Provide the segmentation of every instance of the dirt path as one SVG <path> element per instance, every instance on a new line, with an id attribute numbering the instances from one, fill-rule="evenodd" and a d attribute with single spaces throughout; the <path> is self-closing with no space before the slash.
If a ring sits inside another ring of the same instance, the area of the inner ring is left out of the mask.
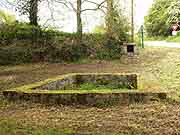
<path id="1" fill-rule="evenodd" d="M 171 42 L 163 41 L 145 41 L 145 46 L 149 46 L 158 47 L 163 47 L 176 48 L 180 48 L 180 43 Z"/>
<path id="2" fill-rule="evenodd" d="M 177 104 L 151 103 L 153 104 L 140 105 L 122 106 L 118 106 L 110 108 L 81 107 L 53 106 L 44 106 L 36 104 L 28 104 L 30 105 L 24 104 L 14 105 L 4 109 L 5 113 L 0 112 L 0 120 L 7 119 L 10 121 L 16 120 L 16 123 L 20 123 L 24 125 L 31 123 L 31 125 L 35 125 L 39 127 L 65 129 L 65 128 L 73 130 L 75 135 L 107 135 L 111 134 L 133 135 L 162 135 L 166 134 L 171 135 L 180 134 L 180 116 L 179 112 L 180 110 L 180 106 Z"/>

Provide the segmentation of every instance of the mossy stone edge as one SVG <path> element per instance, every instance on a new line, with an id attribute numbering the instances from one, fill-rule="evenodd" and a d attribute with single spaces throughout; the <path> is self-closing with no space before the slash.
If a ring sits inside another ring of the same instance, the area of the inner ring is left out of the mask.
<path id="1" fill-rule="evenodd" d="M 87 91 L 85 90 L 79 91 L 75 90 L 67 91 L 69 90 L 59 91 L 39 90 L 32 90 L 48 83 L 62 79 L 66 77 L 77 75 L 110 75 L 108 74 L 115 75 L 132 75 L 138 77 L 138 75 L 134 73 L 71 73 L 73 74 L 69 74 L 58 76 L 58 77 L 39 82 L 33 84 L 27 85 L 9 90 L 7 90 L 3 91 L 3 95 L 9 100 L 15 101 L 16 100 L 28 100 L 33 102 L 44 103 L 62 104 L 67 105 L 81 104 L 84 105 L 106 105 L 123 104 L 142 103 L 146 103 L 153 100 L 163 100 L 167 98 L 167 93 L 165 92 L 147 92 L 135 90 L 120 91 L 114 90 Z"/>

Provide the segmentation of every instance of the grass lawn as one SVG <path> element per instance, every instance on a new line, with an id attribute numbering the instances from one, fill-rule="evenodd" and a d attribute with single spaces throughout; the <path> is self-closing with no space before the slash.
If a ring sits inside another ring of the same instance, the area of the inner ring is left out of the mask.
<path id="1" fill-rule="evenodd" d="M 101 108 L 78 106 L 52 106 L 37 104 L 26 102 L 27 103 L 18 102 L 14 103 L 6 101 L 1 95 L 0 97 L 0 135 L 64 135 L 68 134 L 79 135 L 124 135 L 162 135 L 167 134 L 169 135 L 180 134 L 179 126 L 180 128 L 180 105 L 177 103 L 167 103 L 153 102 L 149 104 L 140 105 L 118 106 L 106 108 Z M 164 48 L 145 48 L 145 50 L 141 51 L 139 55 L 134 58 L 128 58 L 123 56 L 121 60 L 107 61 L 96 61 L 80 64 L 52 64 L 48 63 L 26 64 L 14 66 L 0 66 L 0 91 L 39 81 L 59 75 L 67 73 L 82 72 L 110 72 L 114 73 L 125 72 L 132 72 L 139 73 L 140 76 L 139 81 L 139 89 L 143 91 L 168 91 L 174 93 L 180 91 L 180 49 Z"/>
<path id="2" fill-rule="evenodd" d="M 150 41 L 161 41 L 174 42 L 180 43 L 180 36 L 172 36 L 164 37 L 158 36 L 160 37 L 146 37 L 145 40 Z"/>

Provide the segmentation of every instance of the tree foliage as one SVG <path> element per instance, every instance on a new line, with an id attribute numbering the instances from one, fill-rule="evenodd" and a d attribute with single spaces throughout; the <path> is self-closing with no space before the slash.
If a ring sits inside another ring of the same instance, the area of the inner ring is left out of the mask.
<path id="1" fill-rule="evenodd" d="M 101 25 L 97 25 L 93 30 L 94 34 L 95 33 L 105 34 L 106 33 L 109 38 L 109 36 L 117 40 L 124 41 L 129 41 L 129 36 L 128 32 L 130 31 L 130 23 L 127 17 L 124 15 L 123 14 L 122 10 L 118 7 L 117 6 L 113 8 L 112 16 L 111 17 L 111 22 L 108 22 L 108 20 L 106 20 L 106 26 L 102 24 Z M 111 23 L 109 24 L 108 25 L 107 27 L 107 22 L 108 23 Z"/>
<path id="2" fill-rule="evenodd" d="M 112 19 L 114 20 L 113 22 L 113 26 L 112 28 L 113 34 L 112 34 L 115 39 L 123 41 L 127 41 L 129 40 L 128 37 L 129 37 L 128 33 L 130 30 L 130 23 L 128 19 L 124 14 L 123 16 L 123 13 L 121 9 L 117 7 L 115 7 L 115 10 L 114 8 Z"/>
<path id="3" fill-rule="evenodd" d="M 22 15 L 27 15 L 29 19 L 31 25 L 39 26 L 38 25 L 38 2 L 39 4 L 40 0 L 16 0 L 16 8 L 21 14 Z"/>
<path id="4" fill-rule="evenodd" d="M 108 10 L 112 10 L 111 11 L 107 11 L 106 18 L 106 29 L 107 35 L 117 40 L 126 41 L 128 41 L 128 35 L 129 37 L 128 33 L 130 30 L 130 23 L 127 17 L 123 13 L 123 11 L 120 6 L 118 2 L 120 1 L 114 1 L 112 6 L 111 4 L 113 3 L 110 3 L 111 6 L 110 6 Z"/>
<path id="5" fill-rule="evenodd" d="M 94 28 L 92 32 L 95 33 L 104 34 L 106 32 L 105 27 L 102 23 L 101 25 L 98 25 Z"/>
<path id="6" fill-rule="evenodd" d="M 167 36 L 169 33 L 169 29 L 170 25 L 167 20 L 168 18 L 168 14 L 167 10 L 170 6 L 171 2 L 171 0 L 156 0 L 152 6 L 149 12 L 148 16 L 145 17 L 145 25 L 146 31 L 149 37 L 150 36 Z"/>
<path id="7" fill-rule="evenodd" d="M 0 10 L 0 23 L 9 24 L 11 24 L 15 22 L 16 21 L 15 16 L 11 15 L 7 13 L 2 10 Z"/>
<path id="8" fill-rule="evenodd" d="M 168 22 L 171 23 L 179 23 L 180 21 L 180 1 L 178 0 L 173 0 L 170 5 L 170 6 L 167 11 L 168 15 L 169 13 Z"/>

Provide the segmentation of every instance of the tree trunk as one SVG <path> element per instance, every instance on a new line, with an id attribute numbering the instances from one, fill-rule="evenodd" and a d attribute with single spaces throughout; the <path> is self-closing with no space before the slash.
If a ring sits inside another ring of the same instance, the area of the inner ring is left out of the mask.
<path id="1" fill-rule="evenodd" d="M 30 17 L 29 15 L 30 23 L 31 25 L 38 26 L 38 0 L 30 0 L 30 12 L 29 10 Z"/>
<path id="2" fill-rule="evenodd" d="M 106 22 L 107 32 L 108 36 L 110 36 L 111 37 L 113 33 L 113 0 L 107 0 L 107 13 L 106 17 L 107 15 Z"/>
<path id="3" fill-rule="evenodd" d="M 76 11 L 77 15 L 77 30 L 78 40 L 81 41 L 82 39 L 82 32 L 83 32 L 82 28 L 82 24 L 81 11 L 82 1 L 81 0 L 77 0 L 77 13 Z"/>

